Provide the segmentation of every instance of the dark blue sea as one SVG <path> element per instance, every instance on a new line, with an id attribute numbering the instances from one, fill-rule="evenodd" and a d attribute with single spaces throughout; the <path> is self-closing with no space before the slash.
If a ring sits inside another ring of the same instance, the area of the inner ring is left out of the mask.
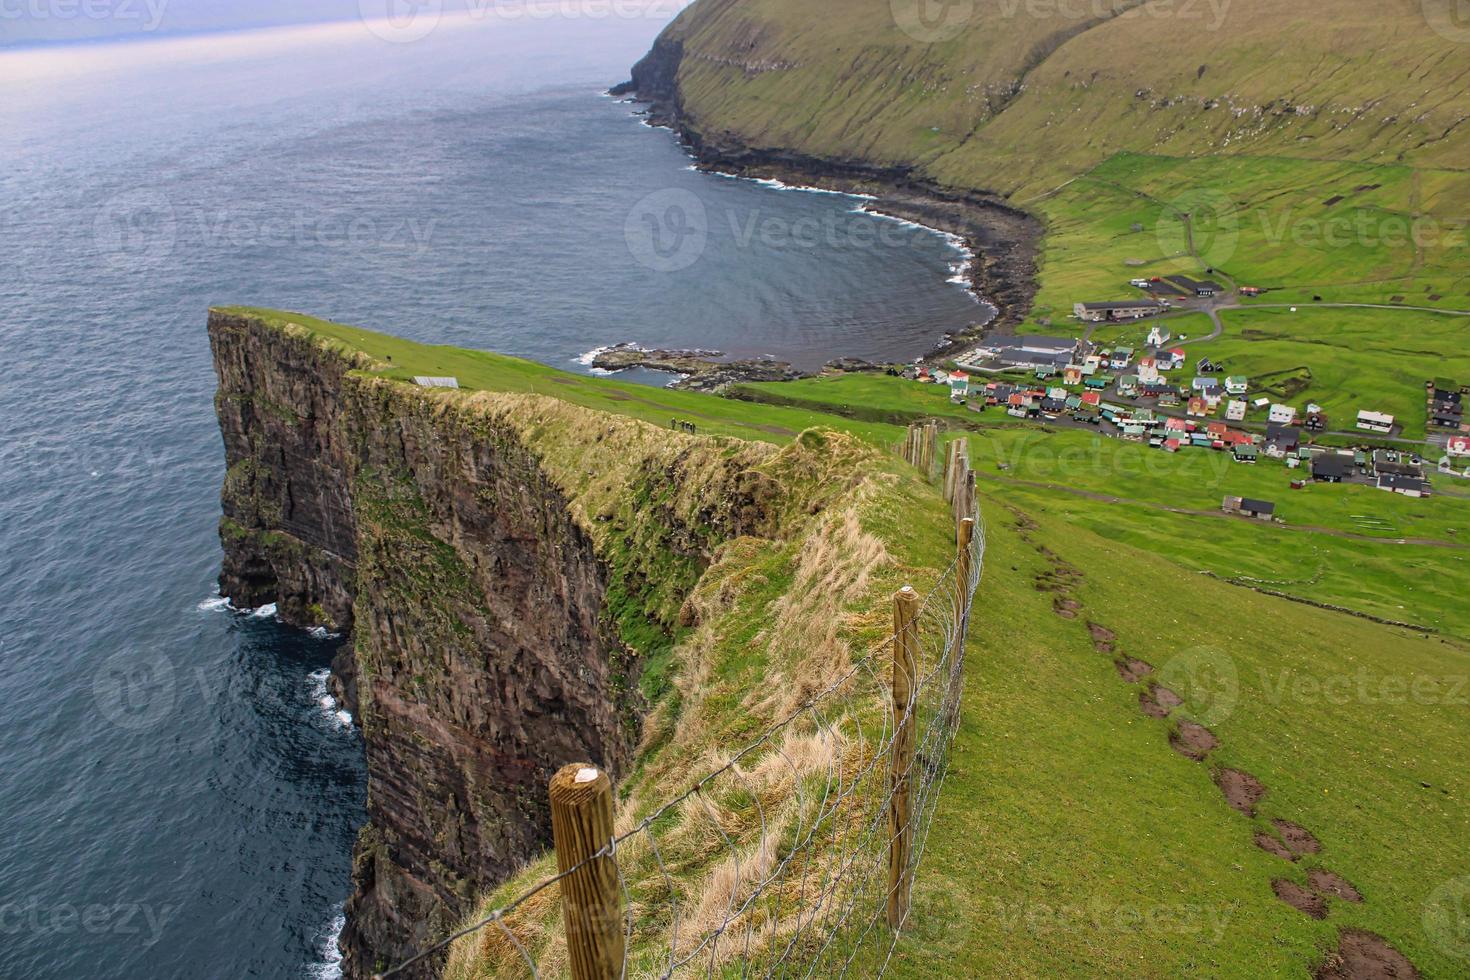
<path id="1" fill-rule="evenodd" d="M 834 356 L 912 357 L 986 311 L 951 280 L 964 256 L 940 235 L 862 213 L 853 197 L 797 192 L 696 173 L 674 140 L 601 91 L 624 77 L 662 25 L 659 19 L 562 15 L 550 18 L 448 18 L 426 37 L 383 37 L 359 23 L 0 52 L 0 731 L 0 978 L 331 977 L 352 844 L 365 812 L 361 737 L 328 696 L 326 670 L 339 639 L 285 629 L 265 610 L 233 611 L 215 596 L 222 448 L 211 405 L 214 383 L 204 326 L 210 304 L 244 303 L 296 309 L 429 341 L 500 350 L 577 371 L 588 350 L 622 341 L 777 356 L 811 368 Z"/>

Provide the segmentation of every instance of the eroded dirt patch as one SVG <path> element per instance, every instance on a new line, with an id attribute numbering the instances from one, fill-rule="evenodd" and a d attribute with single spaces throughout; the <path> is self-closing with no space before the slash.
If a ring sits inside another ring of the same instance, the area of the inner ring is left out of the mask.
<path id="1" fill-rule="evenodd" d="M 1421 976 L 1408 959 L 1379 936 L 1362 930 L 1345 930 L 1341 933 L 1338 950 L 1330 953 L 1322 966 L 1315 974 L 1315 980 L 1416 980 Z"/>
<path id="2" fill-rule="evenodd" d="M 1219 746 L 1219 740 L 1210 730 L 1199 724 L 1189 721 L 1180 721 L 1176 729 L 1170 736 L 1170 745 L 1179 753 L 1196 761 L 1201 761 L 1214 749 Z"/>
<path id="3" fill-rule="evenodd" d="M 1215 782 L 1225 796 L 1231 807 L 1248 816 L 1255 816 L 1255 806 L 1265 794 L 1265 788 L 1258 779 L 1248 773 L 1236 769 L 1222 768 L 1215 773 Z"/>
<path id="4" fill-rule="evenodd" d="M 1254 836 L 1255 845 L 1262 850 L 1288 861 L 1297 861 L 1297 856 L 1292 853 L 1281 840 L 1267 833 L 1259 831 Z"/>
<path id="5" fill-rule="evenodd" d="M 1360 892 L 1350 883 L 1335 873 L 1324 869 L 1314 869 L 1308 872 L 1308 878 L 1310 886 L 1320 893 L 1350 902 L 1359 903 L 1363 900 Z"/>
<path id="6" fill-rule="evenodd" d="M 1293 882 L 1283 879 L 1277 879 L 1272 882 L 1273 891 L 1282 901 L 1315 919 L 1324 919 L 1327 914 L 1327 905 L 1325 897 Z"/>
<path id="7" fill-rule="evenodd" d="M 1115 665 L 1122 679 L 1129 683 L 1135 683 L 1145 678 L 1154 671 L 1153 666 L 1143 661 L 1131 658 L 1117 661 Z"/>
<path id="8" fill-rule="evenodd" d="M 1100 653 L 1112 653 L 1115 647 L 1116 639 L 1116 634 L 1106 627 L 1099 624 L 1089 622 L 1088 627 L 1094 646 Z"/>
<path id="9" fill-rule="evenodd" d="M 1139 705 L 1141 710 L 1150 717 L 1160 719 L 1166 718 L 1171 709 L 1164 706 L 1157 700 L 1156 695 L 1157 688 L 1149 688 L 1139 692 Z"/>
<path id="10" fill-rule="evenodd" d="M 1294 855 L 1299 857 L 1304 855 L 1317 853 L 1321 851 L 1321 844 L 1310 831 L 1295 823 L 1284 819 L 1276 818 L 1272 822 L 1288 848 Z"/>
<path id="11" fill-rule="evenodd" d="M 1082 604 L 1077 600 L 1067 596 L 1060 596 L 1054 602 L 1053 607 L 1057 615 L 1066 619 L 1075 619 L 1082 609 Z"/>

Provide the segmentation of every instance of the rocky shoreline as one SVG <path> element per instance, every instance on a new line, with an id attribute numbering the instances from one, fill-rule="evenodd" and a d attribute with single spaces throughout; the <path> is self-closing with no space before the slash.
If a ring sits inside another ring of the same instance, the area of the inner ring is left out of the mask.
<path id="1" fill-rule="evenodd" d="M 683 376 L 669 387 L 688 390 L 709 391 L 737 382 L 776 381 L 791 381 L 810 376 L 786 362 L 767 359 L 722 360 L 725 356 L 722 351 L 669 349 L 649 349 L 633 343 L 621 343 L 593 352 L 588 362 L 592 368 L 612 372 L 638 367 Z"/>
<path id="2" fill-rule="evenodd" d="M 734 134 L 704 132 L 683 112 L 676 78 L 683 54 L 682 43 L 660 38 L 648 55 L 633 68 L 631 80 L 611 89 L 610 94 L 646 104 L 649 124 L 672 129 L 703 170 L 754 179 L 762 179 L 870 197 L 865 209 L 956 236 L 973 257 L 965 274 L 975 295 L 995 309 L 994 315 L 947 339 L 923 355 L 929 359 L 949 357 L 966 349 L 983 335 L 1013 333 L 1030 309 L 1037 290 L 1037 252 L 1044 228 L 1039 220 L 995 195 L 942 186 L 916 175 L 911 167 L 883 167 L 862 161 L 822 159 L 780 150 L 751 147 Z"/>

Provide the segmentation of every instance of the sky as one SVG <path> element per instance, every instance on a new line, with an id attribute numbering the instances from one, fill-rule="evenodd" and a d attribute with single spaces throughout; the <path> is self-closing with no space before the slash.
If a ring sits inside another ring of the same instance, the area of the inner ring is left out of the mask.
<path id="1" fill-rule="evenodd" d="M 651 0 L 0 0 L 0 48 L 90 41 L 141 39 L 253 28 L 345 21 L 384 21 L 401 27 L 412 22 L 427 23 L 430 18 L 460 14 L 506 16 L 528 15 L 569 4 L 585 9 L 581 14 L 595 16 L 605 7 L 611 12 L 622 6 L 647 4 Z M 653 0 L 675 12 L 688 0 Z"/>

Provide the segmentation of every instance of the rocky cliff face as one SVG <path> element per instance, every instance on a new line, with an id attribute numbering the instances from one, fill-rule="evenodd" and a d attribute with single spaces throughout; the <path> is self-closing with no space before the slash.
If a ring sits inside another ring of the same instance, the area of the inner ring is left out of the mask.
<path id="1" fill-rule="evenodd" d="M 365 738 L 369 777 L 369 823 L 359 838 L 344 946 L 346 975 L 356 978 L 406 958 L 451 929 L 476 895 L 542 849 L 550 836 L 544 788 L 551 772 L 569 761 L 588 759 L 617 773 L 630 759 L 643 703 L 639 688 L 645 662 L 670 643 L 685 597 L 722 540 L 768 528 L 775 512 L 774 493 L 753 466 L 771 450 L 758 446 L 717 446 L 532 396 L 435 391 L 352 372 L 373 364 L 299 328 L 270 325 L 249 316 L 215 311 L 208 324 L 220 386 L 217 401 L 229 468 L 223 494 L 221 591 L 240 606 L 275 602 L 287 623 L 352 629 L 354 642 L 338 673 Z"/>

